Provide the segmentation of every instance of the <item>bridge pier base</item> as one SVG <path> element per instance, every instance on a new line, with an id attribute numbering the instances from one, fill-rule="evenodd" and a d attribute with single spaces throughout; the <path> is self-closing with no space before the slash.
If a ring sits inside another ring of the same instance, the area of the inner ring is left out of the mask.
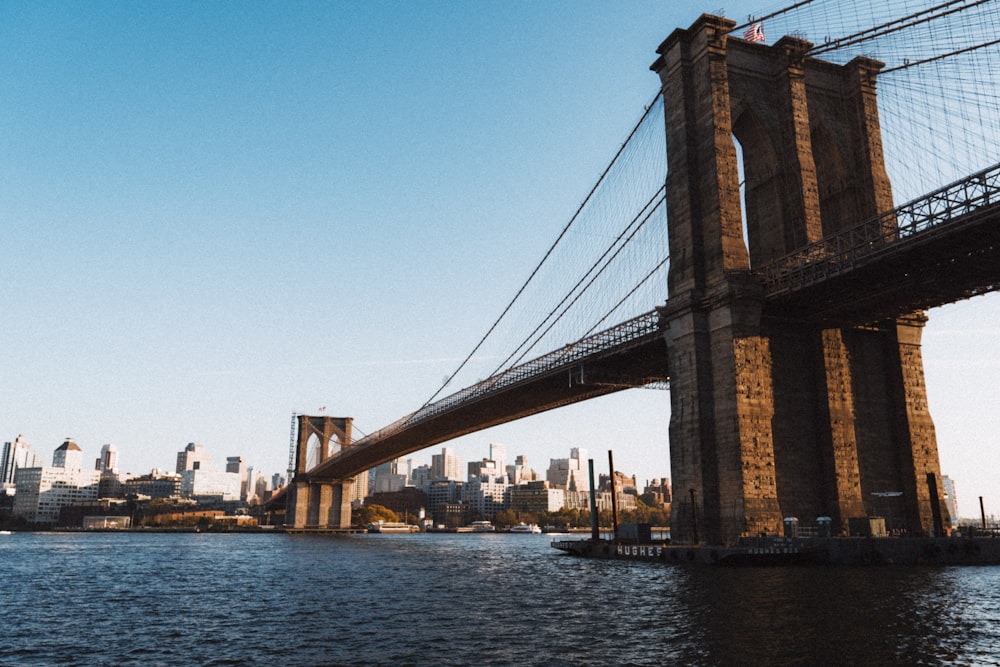
<path id="1" fill-rule="evenodd" d="M 342 483 L 314 482 L 292 482 L 286 514 L 286 529 L 298 531 L 347 531 L 351 529 L 351 491 L 353 487 L 353 480 Z"/>

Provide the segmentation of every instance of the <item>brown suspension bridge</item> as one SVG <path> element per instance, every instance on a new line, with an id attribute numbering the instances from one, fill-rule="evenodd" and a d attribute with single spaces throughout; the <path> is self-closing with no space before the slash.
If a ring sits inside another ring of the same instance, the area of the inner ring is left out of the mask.
<path id="1" fill-rule="evenodd" d="M 675 31 L 660 47 L 652 69 L 660 75 L 662 94 L 640 123 L 661 109 L 666 122 L 666 185 L 630 213 L 623 233 L 577 285 L 594 283 L 650 219 L 665 218 L 670 255 L 651 259 L 635 283 L 656 285 L 661 269 L 667 270 L 667 301 L 612 326 L 590 331 L 525 362 L 540 335 L 493 374 L 355 441 L 351 436 L 351 420 L 301 416 L 293 454 L 294 478 L 278 500 L 287 504 L 286 527 L 297 529 L 338 529 L 350 525 L 349 489 L 355 476 L 383 462 L 482 429 L 627 388 L 669 384 L 671 392 L 671 469 L 675 487 L 690 500 L 674 504 L 672 533 L 678 541 L 725 542 L 741 535 L 777 530 L 784 516 L 832 516 L 837 530 L 844 531 L 850 518 L 870 515 L 869 496 L 887 488 L 902 489 L 909 531 L 941 532 L 944 519 L 937 448 L 923 380 L 919 338 L 927 309 L 996 290 L 1000 281 L 1000 165 L 989 166 L 895 207 L 885 161 L 876 86 L 885 64 L 863 55 L 839 65 L 816 56 L 894 30 L 891 24 L 817 46 L 796 35 L 763 44 L 728 19 L 704 15 L 688 29 Z M 899 25 L 919 24 L 983 4 L 950 2 L 901 19 Z M 979 157 L 988 164 L 996 162 L 995 145 L 982 141 Z M 551 330 L 569 309 L 557 310 L 538 329 Z M 621 300 L 594 321 L 605 322 L 618 311 Z M 559 304 L 578 301 L 583 287 Z M 697 514 L 701 531 L 688 528 Z"/>

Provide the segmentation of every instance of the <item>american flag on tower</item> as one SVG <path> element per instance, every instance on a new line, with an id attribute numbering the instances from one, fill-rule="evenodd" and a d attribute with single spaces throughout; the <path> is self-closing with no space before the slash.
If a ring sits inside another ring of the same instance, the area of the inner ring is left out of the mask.
<path id="1" fill-rule="evenodd" d="M 744 39 L 753 42 L 765 42 L 765 37 L 762 25 L 761 23 L 754 23 L 744 31 Z"/>

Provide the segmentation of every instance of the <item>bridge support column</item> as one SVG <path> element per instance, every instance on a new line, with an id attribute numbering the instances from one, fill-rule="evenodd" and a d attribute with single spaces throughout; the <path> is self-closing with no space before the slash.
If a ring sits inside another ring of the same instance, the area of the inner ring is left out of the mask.
<path id="1" fill-rule="evenodd" d="M 307 483 L 294 481 L 290 483 L 287 500 L 285 524 L 286 528 L 299 529 L 305 529 L 309 524 L 310 490 L 310 485 Z"/>
<path id="2" fill-rule="evenodd" d="M 310 479 L 310 470 L 351 444 L 352 418 L 298 415 L 298 436 L 295 463 L 295 477 L 291 483 L 286 511 L 286 528 L 294 530 L 349 530 L 351 526 L 351 503 L 355 479 L 336 482 Z"/>
<path id="3" fill-rule="evenodd" d="M 348 530 L 351 526 L 351 491 L 353 480 L 339 484 L 331 483 L 316 484 L 318 492 L 317 505 L 317 523 L 316 528 L 324 530 Z"/>
<path id="4" fill-rule="evenodd" d="M 671 255 L 668 302 L 661 311 L 665 324 L 671 383 L 670 468 L 675 490 L 670 533 L 679 542 L 725 543 L 743 535 L 781 531 L 783 516 L 796 516 L 806 525 L 822 514 L 833 517 L 836 527 L 845 533 L 850 519 L 876 514 L 879 494 L 901 493 L 899 527 L 926 533 L 933 524 L 931 474 L 940 479 L 936 444 L 926 404 L 919 344 L 922 315 L 852 328 L 771 311 L 750 269 L 892 207 L 891 189 L 883 166 L 874 81 L 881 64 L 861 57 L 843 67 L 806 58 L 810 43 L 786 36 L 772 46 L 729 39 L 734 21 L 705 15 L 687 30 L 677 30 L 659 47 L 660 58 L 652 65 L 663 83 L 668 163 L 667 198 Z M 742 202 L 739 169 L 741 157 L 746 180 Z"/>

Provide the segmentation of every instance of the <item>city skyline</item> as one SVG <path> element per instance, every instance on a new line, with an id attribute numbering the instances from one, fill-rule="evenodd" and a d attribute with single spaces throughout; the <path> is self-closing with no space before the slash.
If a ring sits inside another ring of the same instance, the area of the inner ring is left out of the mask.
<path id="1" fill-rule="evenodd" d="M 154 469 L 161 474 L 173 474 L 192 467 L 181 463 L 182 457 L 190 452 L 198 451 L 198 461 L 207 461 L 209 470 L 226 471 L 229 459 L 244 458 L 238 453 L 226 453 L 227 463 L 217 463 L 211 447 L 202 443 L 188 442 L 176 452 L 174 465 L 151 469 L 135 470 L 116 466 L 108 467 L 103 456 L 109 447 L 113 448 L 114 454 L 113 460 L 117 461 L 122 452 L 115 443 L 103 443 L 98 450 L 101 455 L 95 459 L 94 470 L 113 470 L 121 474 L 134 475 L 147 475 Z M 543 460 L 535 461 L 501 443 L 490 442 L 483 446 L 483 456 L 465 457 L 458 455 L 460 473 L 456 476 L 463 480 L 466 475 L 466 464 L 491 459 L 493 448 L 500 448 L 508 453 L 500 459 L 507 465 L 513 465 L 516 459 L 527 458 L 527 466 L 543 477 L 552 461 L 565 460 L 566 456 L 549 456 Z M 48 466 L 52 454 L 64 448 L 69 442 L 83 452 L 80 458 L 82 469 L 89 470 L 89 458 L 84 447 L 74 438 L 67 437 L 50 452 L 41 449 L 22 433 L 15 438 L 34 453 L 42 466 Z M 433 458 L 445 450 L 455 450 L 447 444 L 433 447 L 413 454 L 400 457 L 394 461 L 409 463 L 408 473 L 419 467 L 432 468 Z M 287 470 L 274 471 L 256 468 L 252 462 L 245 462 L 255 477 L 262 477 L 270 481 L 274 473 L 284 477 Z M 606 474 L 608 460 L 588 452 L 588 458 L 595 460 L 595 474 Z M 616 464 L 616 468 L 619 472 L 643 481 L 643 478 L 630 471 L 624 470 Z M 574 447 L 563 453 L 571 458 L 574 451 L 586 449 Z M 647 478 L 652 481 L 667 475 L 657 476 Z M 426 453 L 427 457 L 420 456 Z"/>
<path id="2" fill-rule="evenodd" d="M 659 42 L 706 10 L 645 1 L 615 7 L 596 3 L 445 3 L 430 5 L 47 5 L 7 5 L 0 29 L 0 63 L 6 72 L 0 114 L 5 149 L 0 190 L 5 202 L 0 241 L 6 259 L 0 427 L 5 442 L 22 432 L 34 446 L 58 446 L 69 432 L 84 448 L 118 445 L 125 469 L 169 469 L 179 447 L 197 441 L 221 453 L 240 453 L 260 471 L 286 471 L 292 412 L 354 417 L 358 435 L 381 428 L 422 405 L 473 346 L 571 215 L 658 87 L 649 69 Z M 988 514 L 1000 514 L 1000 423 L 996 377 L 1000 369 L 1000 297 L 994 294 L 930 311 L 924 338 L 925 374 L 943 472 L 956 482 L 962 515 L 975 516 L 982 495 Z M 618 468 L 645 478 L 670 477 L 668 450 L 669 393 L 630 389 L 448 442 L 468 461 L 489 442 L 502 442 L 540 463 L 550 452 L 586 447 L 601 470 L 611 449 Z M 754 2 L 727 5 L 730 17 L 764 13 Z"/>

